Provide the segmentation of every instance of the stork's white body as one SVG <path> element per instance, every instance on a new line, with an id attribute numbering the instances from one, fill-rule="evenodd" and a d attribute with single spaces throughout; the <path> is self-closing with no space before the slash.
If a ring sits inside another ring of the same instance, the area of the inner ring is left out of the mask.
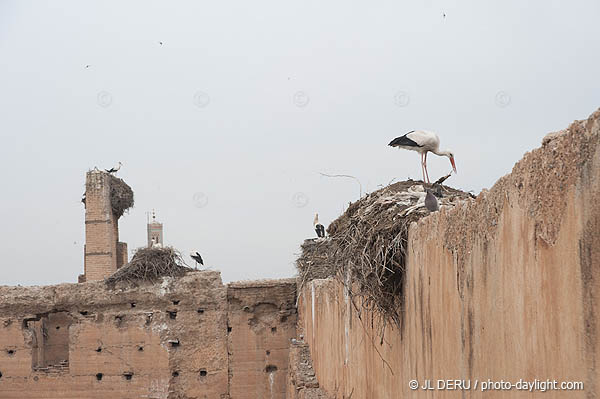
<path id="1" fill-rule="evenodd" d="M 452 151 L 448 150 L 440 151 L 439 148 L 440 140 L 438 135 L 433 132 L 422 130 L 418 130 L 416 131 L 412 131 L 391 141 L 388 145 L 395 147 L 413 151 L 419 152 L 421 156 L 421 163 L 424 182 L 430 183 L 427 168 L 427 153 L 430 152 L 440 156 L 447 156 L 450 160 L 455 173 L 456 169 L 453 156 Z"/>

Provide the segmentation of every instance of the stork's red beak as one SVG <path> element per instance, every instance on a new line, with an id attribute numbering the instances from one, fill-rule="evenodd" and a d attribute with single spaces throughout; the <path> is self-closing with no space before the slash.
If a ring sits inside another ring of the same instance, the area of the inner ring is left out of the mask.
<path id="1" fill-rule="evenodd" d="M 452 165 L 452 167 L 455 173 L 457 173 L 457 172 L 454 159 L 453 157 L 450 157 L 450 161 Z"/>

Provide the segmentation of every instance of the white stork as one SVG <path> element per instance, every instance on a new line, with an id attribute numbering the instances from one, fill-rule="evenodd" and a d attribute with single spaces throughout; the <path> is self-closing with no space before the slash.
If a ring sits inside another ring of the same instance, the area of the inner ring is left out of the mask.
<path id="1" fill-rule="evenodd" d="M 198 264 L 198 263 L 203 266 L 203 260 L 200 254 L 196 251 L 197 252 L 192 252 L 191 251 L 190 256 L 196 263 L 196 269 Z"/>
<path id="2" fill-rule="evenodd" d="M 123 164 L 119 161 L 117 166 L 110 169 L 106 169 L 104 170 L 110 174 L 117 173 L 115 172 L 119 171 L 122 165 Z"/>
<path id="3" fill-rule="evenodd" d="M 439 151 L 439 145 L 440 141 L 438 135 L 432 132 L 416 130 L 418 131 L 412 131 L 402 136 L 396 138 L 389 143 L 389 146 L 420 152 L 421 158 L 421 163 L 424 182 L 430 183 L 427 168 L 427 153 L 431 152 L 439 156 L 444 156 L 448 157 L 455 173 L 456 173 L 456 169 L 453 152 L 450 150 Z"/>
<path id="4" fill-rule="evenodd" d="M 319 223 L 318 214 L 318 212 L 315 216 L 313 224 L 315 228 L 318 238 L 324 238 L 325 236 L 325 229 L 323 225 Z"/>

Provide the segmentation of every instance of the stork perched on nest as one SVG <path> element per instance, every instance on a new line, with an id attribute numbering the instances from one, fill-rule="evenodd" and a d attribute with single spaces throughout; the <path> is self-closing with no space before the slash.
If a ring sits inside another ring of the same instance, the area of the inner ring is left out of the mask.
<path id="1" fill-rule="evenodd" d="M 427 168 L 427 153 L 431 152 L 439 156 L 444 156 L 448 157 L 455 173 L 456 173 L 456 169 L 453 152 L 450 150 L 439 150 L 440 141 L 438 136 L 435 132 L 422 131 L 418 130 L 416 131 L 412 131 L 402 136 L 396 138 L 389 143 L 389 146 L 415 151 L 420 153 L 421 157 L 421 162 L 423 177 L 423 182 L 430 183 Z"/>
<path id="2" fill-rule="evenodd" d="M 316 233 L 318 238 L 324 238 L 325 236 L 325 229 L 323 225 L 319 223 L 318 214 L 318 212 L 315 216 L 313 224 L 315 228 Z"/>
<path id="3" fill-rule="evenodd" d="M 106 172 L 110 174 L 113 174 L 120 170 L 121 166 L 122 166 L 122 162 L 119 161 L 117 166 L 114 167 L 110 169 L 105 169 Z"/>
<path id="4" fill-rule="evenodd" d="M 196 251 L 197 252 L 192 252 L 191 251 L 190 256 L 196 263 L 196 269 L 198 264 L 199 264 L 203 266 L 203 260 L 200 254 Z"/>

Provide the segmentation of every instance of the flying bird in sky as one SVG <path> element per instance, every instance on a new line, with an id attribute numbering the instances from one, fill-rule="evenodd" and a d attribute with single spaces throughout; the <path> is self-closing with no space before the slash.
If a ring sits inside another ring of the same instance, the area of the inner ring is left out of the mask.
<path id="1" fill-rule="evenodd" d="M 318 238 L 324 238 L 325 236 L 325 229 L 323 225 L 319 223 L 318 214 L 318 212 L 315 216 L 313 224 L 314 224 L 315 229 Z"/>
<path id="2" fill-rule="evenodd" d="M 196 263 L 196 269 L 198 264 L 199 264 L 203 266 L 203 260 L 200 254 L 196 251 L 197 252 L 192 252 L 191 251 L 190 256 Z"/>
<path id="3" fill-rule="evenodd" d="M 432 132 L 416 130 L 418 131 L 412 131 L 402 136 L 396 138 L 389 143 L 389 146 L 420 152 L 421 158 L 421 163 L 424 182 L 430 183 L 427 168 L 427 153 L 431 152 L 439 156 L 444 156 L 448 157 L 455 173 L 457 172 L 456 169 L 453 152 L 450 150 L 439 150 L 439 145 L 440 141 L 438 135 Z"/>
<path id="4" fill-rule="evenodd" d="M 120 170 L 122 163 L 119 161 L 117 166 L 110 169 L 105 169 L 105 171 L 111 174 L 113 174 Z"/>

